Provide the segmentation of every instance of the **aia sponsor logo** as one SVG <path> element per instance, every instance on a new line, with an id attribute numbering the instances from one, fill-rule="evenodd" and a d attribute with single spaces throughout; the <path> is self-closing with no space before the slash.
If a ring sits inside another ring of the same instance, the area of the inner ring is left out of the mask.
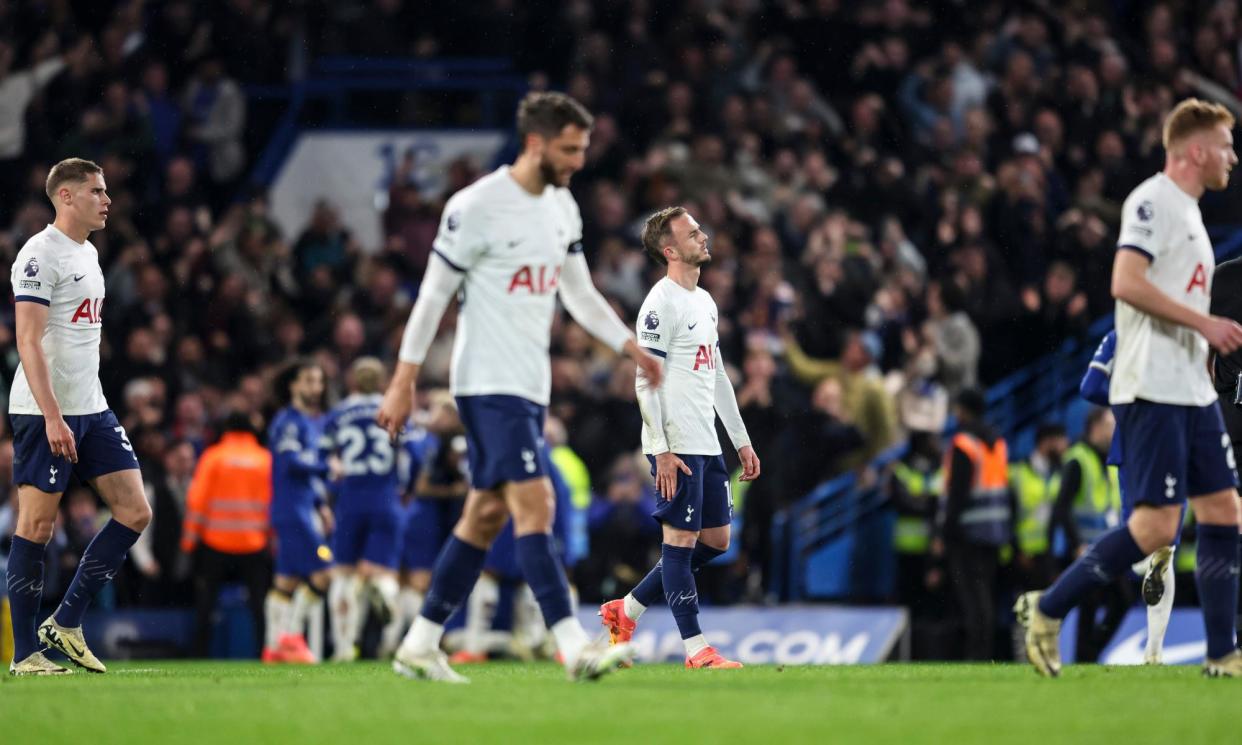
<path id="1" fill-rule="evenodd" d="M 87 298 L 83 300 L 75 311 L 71 319 L 71 323 L 78 323 L 95 324 L 103 322 L 101 313 L 104 298 Z"/>
<path id="2" fill-rule="evenodd" d="M 560 267 L 536 266 L 525 265 L 518 269 L 512 277 L 507 291 L 511 294 L 523 292 L 532 295 L 543 295 L 555 292 L 559 284 Z"/>

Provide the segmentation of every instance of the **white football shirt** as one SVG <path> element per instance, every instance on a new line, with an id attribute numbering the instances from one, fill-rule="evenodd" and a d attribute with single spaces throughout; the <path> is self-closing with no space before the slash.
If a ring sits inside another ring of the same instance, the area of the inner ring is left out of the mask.
<path id="1" fill-rule="evenodd" d="M 1167 296 L 1202 313 L 1209 313 L 1215 258 L 1197 201 L 1162 173 L 1143 181 L 1124 202 L 1118 250 L 1137 250 L 1152 258 L 1146 277 Z M 1110 404 L 1130 403 L 1138 399 L 1174 405 L 1205 406 L 1218 400 L 1207 369 L 1209 347 L 1205 338 L 1192 329 L 1155 318 L 1118 299 L 1116 306 L 1117 348 L 1109 395 Z"/>
<path id="2" fill-rule="evenodd" d="M 11 282 L 16 302 L 36 302 L 49 307 L 47 325 L 41 341 L 54 393 L 64 416 L 95 414 L 109 409 L 99 379 L 100 345 L 105 284 L 96 249 L 89 241 L 79 244 L 53 225 L 48 225 L 44 230 L 29 239 L 17 255 L 11 270 Z M 42 415 L 25 375 L 24 366 L 19 364 L 10 392 L 9 413 Z"/>
<path id="3" fill-rule="evenodd" d="M 665 380 L 657 391 L 664 420 L 664 433 L 669 451 L 676 454 L 719 455 L 722 451 L 715 427 L 715 397 L 719 359 L 718 314 L 717 306 L 707 291 L 697 286 L 692 292 L 666 277 L 655 284 L 640 309 L 636 326 L 639 345 L 657 356 L 665 358 Z M 645 454 L 655 454 L 650 428 L 644 418 L 642 445 Z"/>
<path id="4" fill-rule="evenodd" d="M 450 388 L 455 396 L 510 394 L 547 406 L 551 385 L 549 350 L 551 328 L 562 267 L 569 252 L 581 251 L 582 225 L 579 209 L 568 189 L 549 186 L 538 197 L 524 190 L 510 174 L 508 166 L 503 166 L 453 195 L 446 205 L 432 249 L 465 277 L 458 295 L 461 304 L 450 374 Z"/>

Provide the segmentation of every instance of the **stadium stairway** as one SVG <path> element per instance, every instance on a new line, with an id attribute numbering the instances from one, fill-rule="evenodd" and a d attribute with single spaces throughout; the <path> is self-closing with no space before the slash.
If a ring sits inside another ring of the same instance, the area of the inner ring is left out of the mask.
<path id="1" fill-rule="evenodd" d="M 779 601 L 829 600 L 851 602 L 872 602 L 892 597 L 896 575 L 895 552 L 878 548 L 891 546 L 896 515 L 882 486 L 887 467 L 906 452 L 904 444 L 879 455 L 861 478 L 852 472 L 826 482 L 775 516 L 771 527 L 770 592 Z M 1011 460 L 1023 459 L 1033 447 L 1035 430 L 1042 422 L 1053 421 L 1064 424 L 1072 438 L 1079 436 L 1090 405 L 1077 394 L 1080 379 L 1098 343 L 1113 326 L 1112 314 L 1093 321 L 1085 337 L 1067 339 L 1057 350 L 1002 379 L 987 390 L 988 420 L 1007 438 Z M 1210 228 L 1218 264 L 1242 254 L 1242 226 L 1233 225 Z"/>

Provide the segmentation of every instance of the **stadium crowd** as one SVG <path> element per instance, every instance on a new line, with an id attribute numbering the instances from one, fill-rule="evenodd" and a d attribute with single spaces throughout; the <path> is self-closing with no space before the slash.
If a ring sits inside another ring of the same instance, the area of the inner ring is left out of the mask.
<path id="1" fill-rule="evenodd" d="M 420 194 L 404 168 L 395 172 L 380 245 L 360 245 L 330 202 L 316 206 L 299 234 L 282 234 L 268 214 L 266 194 L 246 179 L 260 143 L 247 125 L 247 85 L 294 80 L 314 55 L 510 56 L 535 87 L 563 88 L 597 115 L 586 168 L 572 183 L 584 216 L 586 249 L 599 286 L 629 320 L 658 273 L 638 246 L 637 230 L 647 213 L 683 203 L 711 232 L 713 261 L 702 280 L 720 308 L 720 341 L 765 475 L 745 494 L 741 556 L 703 583 L 705 596 L 720 601 L 763 598 L 771 515 L 825 479 L 864 464 L 911 433 L 942 430 L 953 394 L 998 379 L 1086 330 L 1089 321 L 1110 311 L 1109 270 L 1121 199 L 1161 165 L 1160 121 L 1175 101 L 1190 94 L 1211 98 L 1242 116 L 1239 5 L 1235 0 L 1178 3 L 742 0 L 696 3 L 547 1 L 445 4 L 432 13 L 404 0 L 290 3 L 265 0 L 70 3 L 10 0 L 0 4 L 0 253 L 7 266 L 24 241 L 52 219 L 43 186 L 49 164 L 69 155 L 94 159 L 104 167 L 113 204 L 108 229 L 94 236 L 108 284 L 102 375 L 108 399 L 132 437 L 156 506 L 151 539 L 120 589 L 121 602 L 185 603 L 190 564 L 178 551 L 184 495 L 196 461 L 227 412 L 247 412 L 260 431 L 270 410 L 273 371 L 298 353 L 321 362 L 336 397 L 346 365 L 365 354 L 392 361 L 446 198 L 493 164 L 457 161 L 442 194 Z M 640 425 L 631 364 L 619 362 L 564 315 L 553 328 L 553 413 L 592 478 L 591 547 L 577 577 L 584 600 L 615 593 L 650 564 L 659 534 L 641 506 L 655 499 L 643 462 L 635 457 Z M 56 543 L 69 568 L 101 520 L 90 493 L 70 490 Z M 424 371 L 424 389 L 446 384 L 454 316 L 450 311 Z M 0 389 L 6 394 L 17 364 L 11 304 L 0 308 Z M 1235 201 L 1231 192 L 1203 205 L 1209 224 Z"/>

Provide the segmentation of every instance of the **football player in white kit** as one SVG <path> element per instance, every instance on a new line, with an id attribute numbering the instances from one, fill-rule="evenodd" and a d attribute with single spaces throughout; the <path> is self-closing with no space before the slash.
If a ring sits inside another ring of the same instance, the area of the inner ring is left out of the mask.
<path id="1" fill-rule="evenodd" d="M 741 481 L 757 479 L 761 464 L 752 446 L 719 350 L 718 309 L 709 293 L 698 286 L 702 266 L 711 261 L 708 234 L 683 207 L 669 207 L 649 217 L 643 229 L 643 246 L 655 261 L 667 267 L 667 275 L 651 289 L 638 314 L 637 329 L 643 347 L 664 360 L 666 383 L 658 390 L 644 374 L 637 375 L 636 390 L 643 420 L 642 443 L 661 497 L 652 515 L 663 525 L 661 560 L 627 596 L 601 605 L 600 614 L 613 643 L 627 644 L 645 608 L 665 598 L 684 642 L 687 668 L 741 668 L 741 663 L 726 659 L 705 641 L 698 620 L 698 599 L 693 573 L 729 548 L 732 510 L 729 480 L 714 422 L 719 415 L 742 465 Z"/>
<path id="2" fill-rule="evenodd" d="M 1220 105 L 1189 98 L 1171 111 L 1164 125 L 1165 170 L 1141 183 L 1126 199 L 1111 285 L 1116 302 L 1117 351 L 1108 395 L 1118 424 L 1122 487 L 1136 506 L 1127 523 L 1104 534 L 1045 592 L 1025 593 L 1014 609 L 1027 628 L 1026 645 L 1029 658 L 1039 673 L 1056 677 L 1061 669 L 1058 641 L 1061 620 L 1084 594 L 1112 579 L 1149 554 L 1173 543 L 1181 524 L 1181 507 L 1188 497 L 1197 521 L 1197 584 L 1208 643 L 1204 671 L 1209 676 L 1242 676 L 1242 655 L 1235 646 L 1234 621 L 1238 591 L 1239 554 L 1236 464 L 1208 368 L 1209 346 L 1227 354 L 1242 346 L 1242 325 L 1209 313 L 1215 259 L 1197 202 L 1205 190 L 1223 190 L 1238 159 L 1233 148 L 1233 116 Z"/>
<path id="3" fill-rule="evenodd" d="M 566 185 L 583 166 L 593 118 L 579 103 L 561 93 L 529 93 L 519 105 L 516 125 L 523 149 L 513 165 L 500 168 L 454 195 L 446 204 L 431 259 L 404 334 L 397 367 L 376 419 L 395 439 L 411 413 L 417 375 L 447 305 L 456 294 L 462 302 L 449 381 L 467 434 L 471 487 L 460 519 L 439 555 L 423 606 L 394 658 L 394 670 L 408 677 L 466 683 L 449 665 L 440 649 L 444 623 L 475 587 L 487 550 L 511 516 L 514 522 L 517 562 L 552 632 L 571 680 L 593 680 L 628 659 L 629 649 L 592 642 L 573 613 L 567 580 L 551 542 L 554 497 L 542 451 L 543 420 L 550 393 L 550 332 L 557 296 L 580 326 L 612 348 L 626 355 L 658 383 L 661 363 L 643 350 L 592 283 L 581 245 L 582 225 L 578 208 Z"/>
<path id="4" fill-rule="evenodd" d="M 18 487 L 18 519 L 6 573 L 16 651 L 9 672 L 16 675 L 62 674 L 70 671 L 46 658 L 42 650 L 51 647 L 85 670 L 102 674 L 106 669 L 86 645 L 81 626 L 83 614 L 97 591 L 112 579 L 127 552 L 151 519 L 136 457 L 124 431 L 104 398 L 98 375 L 105 284 L 96 249 L 88 240 L 89 234 L 105 227 L 110 202 L 101 168 L 93 162 L 74 158 L 57 163 L 49 172 L 45 189 L 55 208 L 55 222 L 28 240 L 18 254 L 10 272 L 16 304 L 16 332 L 20 363 L 10 392 L 9 411 L 14 437 L 14 482 Z M 72 583 L 54 614 L 36 626 L 43 586 L 45 546 L 52 536 L 60 498 L 69 484 L 71 472 L 92 486 L 110 508 L 112 517 L 84 552 Z"/>

